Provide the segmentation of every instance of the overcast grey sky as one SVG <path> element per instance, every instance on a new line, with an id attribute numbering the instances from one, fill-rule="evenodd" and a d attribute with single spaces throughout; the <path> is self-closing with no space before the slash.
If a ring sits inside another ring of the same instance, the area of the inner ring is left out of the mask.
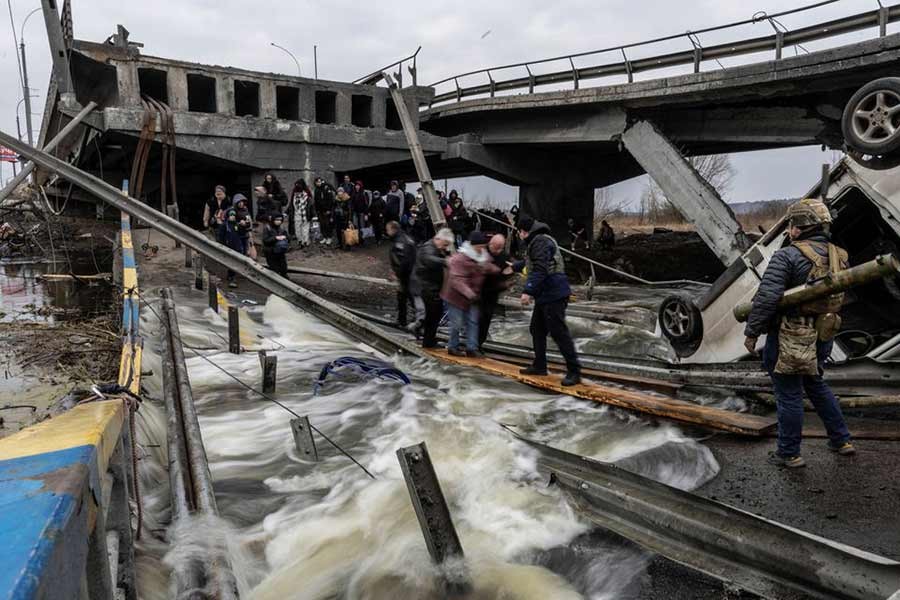
<path id="1" fill-rule="evenodd" d="M 148 3 L 129 0 L 73 0 L 75 37 L 102 42 L 120 22 L 131 31 L 131 40 L 145 43 L 145 54 L 291 74 L 297 70 L 291 58 L 269 44 L 273 41 L 295 52 L 305 75 L 312 74 L 312 45 L 318 44 L 320 78 L 350 81 L 423 47 L 419 58 L 419 82 L 426 84 L 454 74 L 483 67 L 596 49 L 747 19 L 757 11 L 772 13 L 810 4 L 813 0 L 498 0 L 458 0 L 452 3 L 405 0 L 384 0 L 369 3 L 344 0 L 156 0 Z M 820 164 L 832 158 L 815 147 L 735 155 L 733 161 L 738 173 L 728 199 L 735 202 L 803 194 L 819 175 Z M 16 104 L 22 97 L 9 18 L 4 7 L 0 27 L 0 129 L 14 134 Z M 31 17 L 25 30 L 31 83 L 37 132 L 49 75 L 49 54 L 41 13 Z M 844 0 L 809 12 L 780 19 L 788 29 L 876 8 L 875 0 Z M 772 32 L 765 21 L 733 32 L 704 34 L 700 42 L 707 45 Z M 11 0 L 17 37 L 24 17 L 41 3 L 37 0 Z M 477 185 L 479 192 L 500 196 L 514 193 L 503 185 Z M 638 195 L 642 182 L 634 180 L 617 186 L 616 194 Z M 648 54 L 685 48 L 685 40 L 648 48 Z M 871 31 L 846 37 L 847 42 L 874 35 Z M 3 179 L 10 176 L 9 164 L 4 166 Z M 597 61 L 615 60 L 608 54 Z"/>

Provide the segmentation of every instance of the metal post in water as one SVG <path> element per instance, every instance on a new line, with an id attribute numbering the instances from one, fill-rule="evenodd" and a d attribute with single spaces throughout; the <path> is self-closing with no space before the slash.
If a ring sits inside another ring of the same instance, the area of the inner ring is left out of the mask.
<path id="1" fill-rule="evenodd" d="M 214 312 L 218 313 L 218 289 L 216 285 L 210 280 L 208 287 L 208 302 L 209 306 Z"/>
<path id="2" fill-rule="evenodd" d="M 290 420 L 290 422 L 295 444 L 302 459 L 303 458 L 317 463 L 319 459 L 316 445 L 312 434 L 312 430 L 307 415 L 299 418 Z"/>
<path id="3" fill-rule="evenodd" d="M 240 336 L 239 315 L 238 308 L 234 306 L 228 306 L 228 313 L 229 345 L 229 352 L 236 354 L 241 354 Z"/>
<path id="4" fill-rule="evenodd" d="M 195 289 L 199 290 L 203 290 L 203 255 L 197 254 L 193 257 L 194 261 Z"/>
<path id="5" fill-rule="evenodd" d="M 277 356 L 269 356 L 265 350 L 259 352 L 260 363 L 262 378 L 262 389 L 263 393 L 274 393 L 276 388 Z"/>
<path id="6" fill-rule="evenodd" d="M 435 565 L 451 567 L 443 571 L 444 581 L 447 593 L 452 596 L 469 593 L 472 589 L 467 570 L 463 562 L 464 553 L 425 443 L 425 442 L 397 450 L 397 455 L 416 515 L 423 533 L 427 548 Z"/>

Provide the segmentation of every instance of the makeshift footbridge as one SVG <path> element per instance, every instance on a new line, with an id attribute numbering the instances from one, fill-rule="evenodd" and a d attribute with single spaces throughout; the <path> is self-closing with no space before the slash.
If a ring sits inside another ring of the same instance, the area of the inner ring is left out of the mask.
<path id="1" fill-rule="evenodd" d="M 751 516 L 731 507 L 670 488 L 615 467 L 533 444 L 539 455 L 539 469 L 570 496 L 574 504 L 593 521 L 667 557 L 770 598 L 781 598 L 785 590 L 799 591 L 815 598 L 895 599 L 900 588 L 900 564 Z M 117 189 L 41 151 L 35 150 L 0 132 L 0 141 L 49 171 L 58 174 L 99 199 L 144 222 L 202 255 L 232 270 L 379 351 L 392 355 L 397 353 L 430 358 L 408 341 L 388 332 L 293 283 L 261 268 L 253 261 L 211 241 L 174 220 L 130 198 Z M 614 396 L 620 391 L 612 390 L 607 393 Z"/>

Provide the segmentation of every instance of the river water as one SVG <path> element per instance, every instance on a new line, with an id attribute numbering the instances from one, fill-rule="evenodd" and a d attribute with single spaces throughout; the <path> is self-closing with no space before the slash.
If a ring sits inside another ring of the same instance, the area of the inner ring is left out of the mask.
<path id="1" fill-rule="evenodd" d="M 374 480 L 320 437 L 316 439 L 321 459 L 317 464 L 301 459 L 292 441 L 288 412 L 236 383 L 198 353 L 258 390 L 261 371 L 256 353 L 227 354 L 227 322 L 207 308 L 199 293 L 176 297 L 183 343 L 203 350 L 185 350 L 221 518 L 168 529 L 168 482 L 165 470 L 165 417 L 155 402 L 145 402 L 139 420 L 145 533 L 138 545 L 138 581 L 143 599 L 168 598 L 168 568 L 203 547 L 222 547 L 232 560 L 242 599 L 353 599 L 386 600 L 442 598 L 435 569 L 431 564 L 395 454 L 398 448 L 426 441 L 462 543 L 477 599 L 634 598 L 649 555 L 593 529 L 536 470 L 536 455 L 497 424 L 508 423 L 527 436 L 571 452 L 618 464 L 681 489 L 693 489 L 715 476 L 719 468 L 710 451 L 670 423 L 658 423 L 579 399 L 543 393 L 515 382 L 456 367 L 405 359 L 395 363 L 413 379 L 409 385 L 344 375 L 331 376 L 316 397 L 312 386 L 324 364 L 341 356 L 375 357 L 371 351 L 274 296 L 265 305 L 248 306 L 244 334 L 254 348 L 276 349 L 278 359 L 277 399 L 319 428 L 375 474 Z M 158 323 L 152 311 L 142 307 L 142 328 L 146 341 L 144 369 L 155 373 L 144 380 L 149 398 L 160 398 Z M 660 342 L 649 333 L 621 333 L 617 346 L 644 356 Z M 527 313 L 513 313 L 498 326 L 498 336 L 508 341 L 526 329 Z M 580 348 L 606 335 L 607 324 L 577 326 Z"/>

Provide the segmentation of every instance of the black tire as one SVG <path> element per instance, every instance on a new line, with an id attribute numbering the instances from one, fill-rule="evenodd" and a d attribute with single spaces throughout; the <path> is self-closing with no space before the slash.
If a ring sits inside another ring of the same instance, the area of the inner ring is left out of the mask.
<path id="1" fill-rule="evenodd" d="M 692 346 L 702 340 L 702 315 L 692 300 L 683 296 L 675 295 L 668 297 L 661 303 L 658 315 L 660 328 L 664 336 L 672 343 L 673 347 L 685 346 Z"/>
<path id="2" fill-rule="evenodd" d="M 876 171 L 892 169 L 900 166 L 900 154 L 888 155 L 884 156 L 864 154 L 849 148 L 845 148 L 846 154 L 855 162 L 865 168 Z"/>
<path id="3" fill-rule="evenodd" d="M 900 78 L 888 77 L 872 81 L 860 88 L 851 98 L 845 107 L 842 117 L 842 131 L 847 147 L 864 155 L 881 156 L 900 149 Z"/>

